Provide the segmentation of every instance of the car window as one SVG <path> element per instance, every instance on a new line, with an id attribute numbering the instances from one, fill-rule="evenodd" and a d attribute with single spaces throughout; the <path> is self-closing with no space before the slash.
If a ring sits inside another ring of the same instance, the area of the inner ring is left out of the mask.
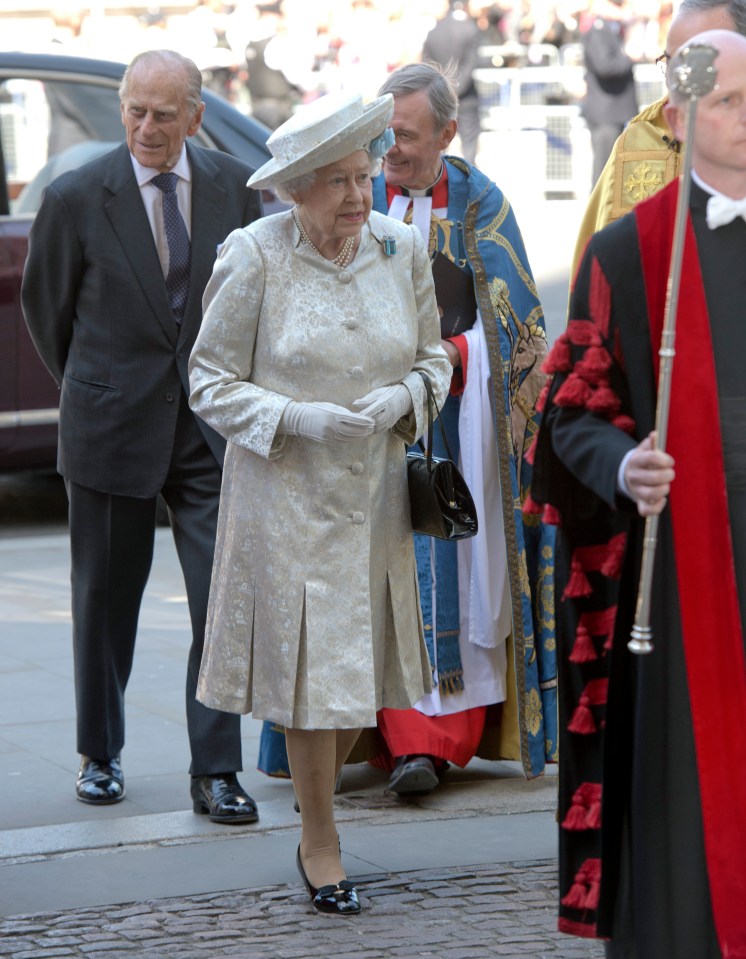
<path id="1" fill-rule="evenodd" d="M 110 149 L 124 138 L 124 131 L 120 121 L 117 89 L 93 84 L 16 78 L 0 81 L 0 117 L 7 182 L 11 213 L 32 213 L 37 211 L 43 189 L 54 177 L 87 161 L 105 150 Z"/>

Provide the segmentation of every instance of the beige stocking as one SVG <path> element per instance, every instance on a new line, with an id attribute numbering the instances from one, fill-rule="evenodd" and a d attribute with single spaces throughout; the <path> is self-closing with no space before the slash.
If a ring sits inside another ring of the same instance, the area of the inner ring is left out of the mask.
<path id="1" fill-rule="evenodd" d="M 359 730 L 303 730 L 286 728 L 286 745 L 293 784 L 300 808 L 302 821 L 301 860 L 310 883 L 317 888 L 330 884 L 335 884 L 346 877 L 342 867 L 334 815 L 333 799 L 336 776 L 359 734 Z"/>

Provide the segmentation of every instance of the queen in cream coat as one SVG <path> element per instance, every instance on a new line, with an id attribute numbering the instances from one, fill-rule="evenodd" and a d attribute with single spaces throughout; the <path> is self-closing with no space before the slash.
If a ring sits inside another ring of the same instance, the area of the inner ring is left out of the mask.
<path id="1" fill-rule="evenodd" d="M 303 729 L 374 726 L 378 708 L 407 708 L 431 688 L 431 670 L 423 639 L 409 511 L 405 460 L 406 446 L 423 432 L 425 393 L 419 369 L 429 374 L 440 406 L 447 392 L 452 368 L 440 344 L 439 322 L 428 256 L 417 230 L 373 212 L 363 229 L 358 253 L 346 270 L 319 256 L 302 238 L 290 211 L 262 219 L 228 236 L 204 296 L 204 321 L 189 363 L 193 409 L 228 440 L 205 648 L 197 696 L 205 705 Z M 354 401 L 377 387 L 403 383 L 412 395 L 414 409 L 391 429 L 359 439 L 319 443 L 301 436 L 278 435 L 277 427 L 288 401 L 329 401 L 352 410 Z"/>

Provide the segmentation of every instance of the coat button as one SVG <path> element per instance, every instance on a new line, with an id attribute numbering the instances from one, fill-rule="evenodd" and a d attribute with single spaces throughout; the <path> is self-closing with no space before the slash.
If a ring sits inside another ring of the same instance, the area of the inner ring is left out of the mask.
<path id="1" fill-rule="evenodd" d="M 351 368 L 349 372 L 351 377 L 355 379 L 360 379 L 363 375 L 363 370 L 360 366 L 356 366 Z"/>
<path id="2" fill-rule="evenodd" d="M 343 270 L 339 273 L 338 278 L 339 282 L 343 284 L 349 284 L 352 278 L 351 274 L 345 270 Z"/>
<path id="3" fill-rule="evenodd" d="M 166 402 L 171 403 L 173 403 L 175 399 L 174 394 L 169 392 L 165 394 L 165 398 Z"/>
<path id="4" fill-rule="evenodd" d="M 345 323 L 347 330 L 353 331 L 358 328 L 359 324 L 356 320 L 350 320 Z"/>
<path id="5" fill-rule="evenodd" d="M 362 474 L 364 470 L 364 465 L 360 462 L 354 462 L 351 466 L 351 471 L 354 475 L 358 475 Z"/>
<path id="6" fill-rule="evenodd" d="M 354 511 L 352 515 L 352 521 L 354 525 L 359 525 L 363 524 L 364 520 L 364 514 L 358 511 Z"/>

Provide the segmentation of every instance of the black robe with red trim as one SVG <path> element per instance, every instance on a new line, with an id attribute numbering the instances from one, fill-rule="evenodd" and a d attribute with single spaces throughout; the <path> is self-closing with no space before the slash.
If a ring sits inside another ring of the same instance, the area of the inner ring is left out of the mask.
<path id="1" fill-rule="evenodd" d="M 544 505 L 544 518 L 559 522 L 556 578 L 560 673 L 560 930 L 578 935 L 609 938 L 608 955 L 620 959 L 702 959 L 746 957 L 746 659 L 743 624 L 746 608 L 746 301 L 746 224 L 741 220 L 711 232 L 705 225 L 706 194 L 693 184 L 679 299 L 667 448 L 677 462 L 670 502 L 659 521 L 651 609 L 654 652 L 634 657 L 627 648 L 636 602 L 644 525 L 631 502 L 616 492 L 620 460 L 654 427 L 660 339 L 678 186 L 676 182 L 592 238 L 574 284 L 568 327 L 546 362 L 552 375 L 534 455 L 533 502 Z"/>

